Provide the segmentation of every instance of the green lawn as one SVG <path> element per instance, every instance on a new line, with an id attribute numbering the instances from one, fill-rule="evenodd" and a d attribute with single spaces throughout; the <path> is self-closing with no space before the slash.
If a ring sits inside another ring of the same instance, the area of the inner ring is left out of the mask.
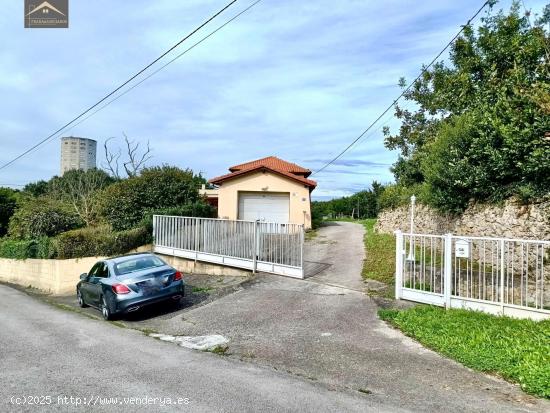
<path id="1" fill-rule="evenodd" d="M 405 310 L 379 310 L 379 316 L 401 330 L 407 335 L 417 340 L 423 345 L 476 370 L 496 374 L 510 381 L 519 383 L 524 391 L 541 397 L 550 398 L 550 320 L 539 322 L 494 316 L 478 312 L 463 310 L 445 310 L 441 308 L 426 306 L 420 306 Z"/>
<path id="2" fill-rule="evenodd" d="M 365 239 L 364 237 L 366 259 L 363 266 L 362 275 L 364 279 L 371 279 L 382 282 L 388 285 L 387 295 L 392 297 L 394 296 L 395 274 L 395 237 L 391 234 L 380 234 L 374 231 L 374 226 L 377 219 L 367 219 L 361 222 L 365 228 Z"/>

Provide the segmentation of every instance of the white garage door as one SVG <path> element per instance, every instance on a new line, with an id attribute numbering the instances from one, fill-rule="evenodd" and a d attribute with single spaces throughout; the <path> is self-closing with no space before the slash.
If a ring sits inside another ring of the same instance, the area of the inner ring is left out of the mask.
<path id="1" fill-rule="evenodd" d="M 239 202 L 238 219 L 253 221 L 258 219 L 266 222 L 289 223 L 289 194 L 281 193 L 244 192 L 239 193 Z"/>

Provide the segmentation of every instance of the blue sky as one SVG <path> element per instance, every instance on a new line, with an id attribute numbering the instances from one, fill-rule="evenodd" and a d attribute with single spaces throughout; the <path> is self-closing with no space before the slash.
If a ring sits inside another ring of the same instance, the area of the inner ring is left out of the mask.
<path id="1" fill-rule="evenodd" d="M 413 2 L 403 0 L 373 1 L 299 1 L 265 0 L 152 78 L 66 134 L 97 139 L 100 147 L 105 139 L 114 136 L 122 143 L 122 132 L 141 143 L 150 141 L 154 156 L 149 165 L 166 163 L 201 171 L 207 178 L 223 174 L 232 165 L 272 154 L 315 170 L 342 150 L 399 94 L 398 77 L 415 78 L 422 64 L 430 61 L 483 2 L 447 0 Z M 4 4 L 0 20 L 1 45 L 0 50 L 0 165 L 6 162 L 51 133 L 153 59 L 221 7 L 228 0 L 146 1 L 70 0 L 70 29 L 23 29 L 23 0 L 12 0 Z M 399 125 L 392 116 L 386 116 L 376 129 L 331 167 L 315 176 L 319 187 L 312 193 L 316 199 L 346 195 L 368 187 L 371 181 L 391 182 L 389 168 L 397 154 L 384 149 L 381 129 L 385 124 L 395 130 Z M 58 137 L 0 172 L 0 184 L 22 184 L 59 174 L 59 141 Z M 188 45 L 251 4 L 253 0 L 241 0 L 190 41 Z M 546 1 L 526 0 L 527 7 L 539 12 Z M 496 6 L 509 9 L 509 0 Z"/>

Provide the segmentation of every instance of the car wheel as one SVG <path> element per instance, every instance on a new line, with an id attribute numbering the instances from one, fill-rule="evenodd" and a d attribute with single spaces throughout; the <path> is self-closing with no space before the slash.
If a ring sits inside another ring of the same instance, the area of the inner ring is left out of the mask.
<path id="1" fill-rule="evenodd" d="M 79 306 L 82 308 L 88 307 L 84 300 L 81 292 L 80 289 L 77 289 L 77 298 Z"/>
<path id="2" fill-rule="evenodd" d="M 105 297 L 102 297 L 101 305 L 101 309 L 102 315 L 105 320 L 109 320 L 112 319 L 112 314 L 106 301 Z"/>

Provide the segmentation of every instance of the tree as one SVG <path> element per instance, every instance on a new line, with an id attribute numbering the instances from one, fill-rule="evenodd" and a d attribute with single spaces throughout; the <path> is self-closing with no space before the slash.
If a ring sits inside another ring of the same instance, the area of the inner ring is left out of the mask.
<path id="1" fill-rule="evenodd" d="M 39 181 L 32 183 L 26 184 L 22 191 L 36 197 L 43 195 L 47 193 L 49 189 L 48 182 L 43 180 L 39 180 Z"/>
<path id="2" fill-rule="evenodd" d="M 452 47 L 449 64 L 439 62 L 424 74 L 405 95 L 406 99 L 414 102 L 417 109 L 408 111 L 397 106 L 396 115 L 402 122 L 399 132 L 393 136 L 386 128 L 386 146 L 401 153 L 392 169 L 398 185 L 409 186 L 420 184 L 427 186 L 426 193 L 432 193 L 428 201 L 441 210 L 462 211 L 471 199 L 481 201 L 498 201 L 514 195 L 524 198 L 544 196 L 550 192 L 550 144 L 544 140 L 544 133 L 550 130 L 549 104 L 550 100 L 549 36 L 543 25 L 549 21 L 550 8 L 546 8 L 545 14 L 531 27 L 528 18 L 519 14 L 519 6 L 516 2 L 507 16 L 501 12 L 483 19 L 476 32 L 468 25 Z"/>
<path id="3" fill-rule="evenodd" d="M 45 196 L 36 198 L 30 197 L 21 200 L 21 205 L 11 217 L 9 224 L 8 234 L 14 238 L 25 239 L 37 238 L 45 236 L 50 237 L 69 230 L 81 227 L 83 223 L 75 212 L 64 202 Z"/>
<path id="4" fill-rule="evenodd" d="M 140 171 L 144 168 L 148 160 L 152 158 L 149 142 L 148 140 L 146 148 L 141 154 L 139 148 L 139 143 L 130 140 L 123 131 L 124 140 L 126 145 L 126 154 L 127 158 L 124 162 L 120 160 L 122 153 L 120 148 L 114 153 L 109 147 L 109 142 L 116 138 L 111 137 L 104 142 L 104 148 L 105 162 L 104 167 L 114 178 L 119 179 L 121 178 L 120 171 L 120 162 L 121 162 L 127 177 L 134 177 L 138 175 Z"/>
<path id="5" fill-rule="evenodd" d="M 101 214 L 112 226 L 116 230 L 124 230 L 138 226 L 150 211 L 183 206 L 203 201 L 197 192 L 201 185 L 207 181 L 199 174 L 195 175 L 191 169 L 184 170 L 174 167 L 165 165 L 161 167 L 144 168 L 140 174 L 117 182 L 102 191 Z"/>
<path id="6" fill-rule="evenodd" d="M 98 194 L 100 190 L 113 183 L 114 179 L 105 172 L 95 168 L 87 171 L 77 170 L 70 170 L 64 173 L 63 177 L 54 177 L 50 182 L 51 192 L 70 204 L 77 215 L 88 227 L 97 222 L 97 213 L 99 202 Z"/>
<path id="7" fill-rule="evenodd" d="M 17 192 L 9 188 L 0 188 L 0 237 L 4 236 L 7 233 L 8 229 L 9 220 L 14 213 L 16 209 L 17 199 Z"/>
<path id="8" fill-rule="evenodd" d="M 364 190 L 356 193 L 348 197 L 339 198 L 328 201 L 314 201 L 312 204 L 312 216 L 318 217 L 329 216 L 340 216 L 340 215 L 363 219 L 368 218 L 375 218 L 379 210 L 379 198 L 384 192 L 385 186 L 374 180 L 370 189 Z"/>

